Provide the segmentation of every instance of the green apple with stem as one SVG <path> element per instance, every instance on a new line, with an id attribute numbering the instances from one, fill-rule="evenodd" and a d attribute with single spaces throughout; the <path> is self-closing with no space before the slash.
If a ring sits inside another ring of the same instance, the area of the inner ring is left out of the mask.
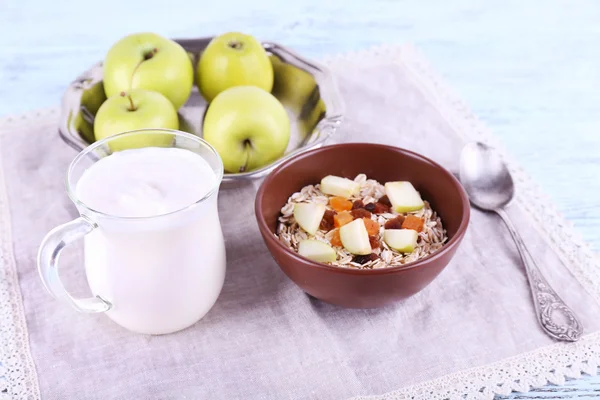
<path id="1" fill-rule="evenodd" d="M 273 67 L 267 54 L 259 41 L 252 36 L 236 32 L 230 32 L 214 38 L 202 53 L 198 63 L 196 80 L 200 91 L 207 102 L 211 102 L 219 93 L 231 87 L 248 85 L 258 87 L 270 93 L 273 86 Z"/>
<path id="2" fill-rule="evenodd" d="M 175 130 L 179 128 L 178 116 L 176 110 L 168 99 L 160 93 L 142 89 L 135 89 L 128 93 L 123 92 L 106 100 L 97 112 L 94 122 L 94 133 L 97 141 L 116 134 L 128 131 L 143 129 L 162 128 Z M 111 150 L 116 151 L 133 148 L 150 147 L 165 147 L 171 144 L 173 139 L 173 134 L 149 134 L 139 135 L 117 139 L 109 143 Z"/>
<path id="3" fill-rule="evenodd" d="M 228 89 L 220 93 L 210 104 L 204 118 L 203 129 L 203 138 L 214 147 L 220 155 L 223 161 L 225 170 L 230 173 L 239 173 L 254 170 L 270 163 L 283 155 L 287 147 L 290 137 L 290 121 L 285 109 L 273 95 L 257 87 L 251 86 L 236 86 Z"/>
<path id="4" fill-rule="evenodd" d="M 112 46 L 105 58 L 103 66 L 103 77 L 104 87 L 107 97 L 111 97 L 120 93 L 139 88 L 160 92 L 171 101 L 175 109 L 179 109 L 189 98 L 193 84 L 194 75 L 192 62 L 189 55 L 178 43 L 153 33 L 138 33 L 124 37 Z"/>

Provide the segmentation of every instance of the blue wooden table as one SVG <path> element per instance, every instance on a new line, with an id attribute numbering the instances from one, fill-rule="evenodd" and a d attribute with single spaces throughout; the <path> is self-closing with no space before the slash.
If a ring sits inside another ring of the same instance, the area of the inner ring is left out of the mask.
<path id="1" fill-rule="evenodd" d="M 94 10 L 91 2 L 75 2 L 68 0 L 0 0 L 0 117 L 44 107 L 56 106 L 67 83 L 97 60 L 101 60 L 112 43 L 130 32 L 152 31 L 171 37 L 202 36 L 236 30 L 285 44 L 306 55 L 317 58 L 329 54 L 357 50 L 381 43 L 413 42 L 495 133 L 598 252 L 600 246 L 600 133 L 598 126 L 600 111 L 600 2 L 593 0 L 526 2 L 519 0 L 464 0 L 444 1 L 371 0 L 367 1 L 329 0 L 282 1 L 270 0 L 207 2 L 187 0 L 102 0 Z M 527 394 L 515 394 L 508 398 L 556 399 L 600 398 L 600 377 L 590 377 L 559 387 L 544 387 Z"/>

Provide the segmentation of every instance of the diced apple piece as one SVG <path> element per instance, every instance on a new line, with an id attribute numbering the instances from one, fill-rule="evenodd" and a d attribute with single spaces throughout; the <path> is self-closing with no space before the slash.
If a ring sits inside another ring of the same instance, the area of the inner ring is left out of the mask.
<path id="1" fill-rule="evenodd" d="M 415 249 L 418 237 L 418 233 L 414 230 L 410 229 L 386 229 L 384 232 L 384 240 L 389 247 L 401 253 L 412 253 Z"/>
<path id="2" fill-rule="evenodd" d="M 362 255 L 366 255 L 371 253 L 371 247 L 368 233 L 363 220 L 361 219 L 357 219 L 339 228 L 340 238 L 344 248 L 353 254 Z"/>
<path id="3" fill-rule="evenodd" d="M 304 231 L 314 236 L 318 229 L 324 214 L 326 210 L 326 206 L 324 204 L 308 203 L 299 203 L 294 206 L 293 214 L 296 221 Z"/>
<path id="4" fill-rule="evenodd" d="M 385 190 L 390 202 L 391 202 L 393 210 L 399 213 L 417 211 L 424 207 L 424 203 L 419 194 L 410 182 L 404 181 L 399 181 L 395 182 L 387 182 L 385 185 Z"/>
<path id="5" fill-rule="evenodd" d="M 331 175 L 328 175 L 321 180 L 320 188 L 323 193 L 334 196 L 338 196 L 342 197 L 349 198 L 358 194 L 360 189 L 360 185 L 352 180 L 349 179 Z"/>
<path id="6" fill-rule="evenodd" d="M 306 239 L 299 242 L 298 247 L 298 253 L 303 256 L 317 262 L 332 262 L 336 260 L 337 256 L 335 251 L 332 247 L 325 243 L 317 240 L 311 239 Z"/>

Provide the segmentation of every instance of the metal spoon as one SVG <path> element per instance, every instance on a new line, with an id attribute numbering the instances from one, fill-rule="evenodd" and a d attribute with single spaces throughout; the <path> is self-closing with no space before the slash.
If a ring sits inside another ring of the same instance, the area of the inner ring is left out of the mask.
<path id="1" fill-rule="evenodd" d="M 567 341 L 577 341 L 583 333 L 583 326 L 573 312 L 550 286 L 542 274 L 525 245 L 521 237 L 507 215 L 505 209 L 513 199 L 515 190 L 513 180 L 507 167 L 495 150 L 482 143 L 473 142 L 466 145 L 461 154 L 460 161 L 460 179 L 469 197 L 471 203 L 480 209 L 497 213 L 505 223 L 517 247 L 526 270 L 533 298 L 534 305 L 538 320 L 542 327 L 548 335 L 558 340 Z"/>

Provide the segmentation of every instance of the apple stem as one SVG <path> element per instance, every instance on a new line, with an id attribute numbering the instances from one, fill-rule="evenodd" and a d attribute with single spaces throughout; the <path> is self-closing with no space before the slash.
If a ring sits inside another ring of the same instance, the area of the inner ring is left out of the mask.
<path id="1" fill-rule="evenodd" d="M 135 106 L 132 99 L 131 95 L 127 95 L 127 99 L 128 98 L 130 103 L 130 107 L 128 109 L 129 111 L 133 111 L 137 110 L 137 106 L 136 108 Z"/>
<path id="2" fill-rule="evenodd" d="M 246 139 L 244 142 L 244 145 L 246 149 L 246 160 L 244 164 L 239 168 L 239 172 L 241 173 L 246 172 L 249 163 L 250 153 L 251 144 L 250 140 Z"/>
<path id="3" fill-rule="evenodd" d="M 148 51 L 143 54 L 144 60 L 148 60 L 152 58 L 158 51 L 158 49 L 156 48 L 151 49 L 153 50 Z"/>
<path id="4" fill-rule="evenodd" d="M 233 40 L 229 42 L 228 45 L 230 47 L 237 50 L 242 48 L 243 46 L 244 45 L 240 42 L 236 40 Z"/>

